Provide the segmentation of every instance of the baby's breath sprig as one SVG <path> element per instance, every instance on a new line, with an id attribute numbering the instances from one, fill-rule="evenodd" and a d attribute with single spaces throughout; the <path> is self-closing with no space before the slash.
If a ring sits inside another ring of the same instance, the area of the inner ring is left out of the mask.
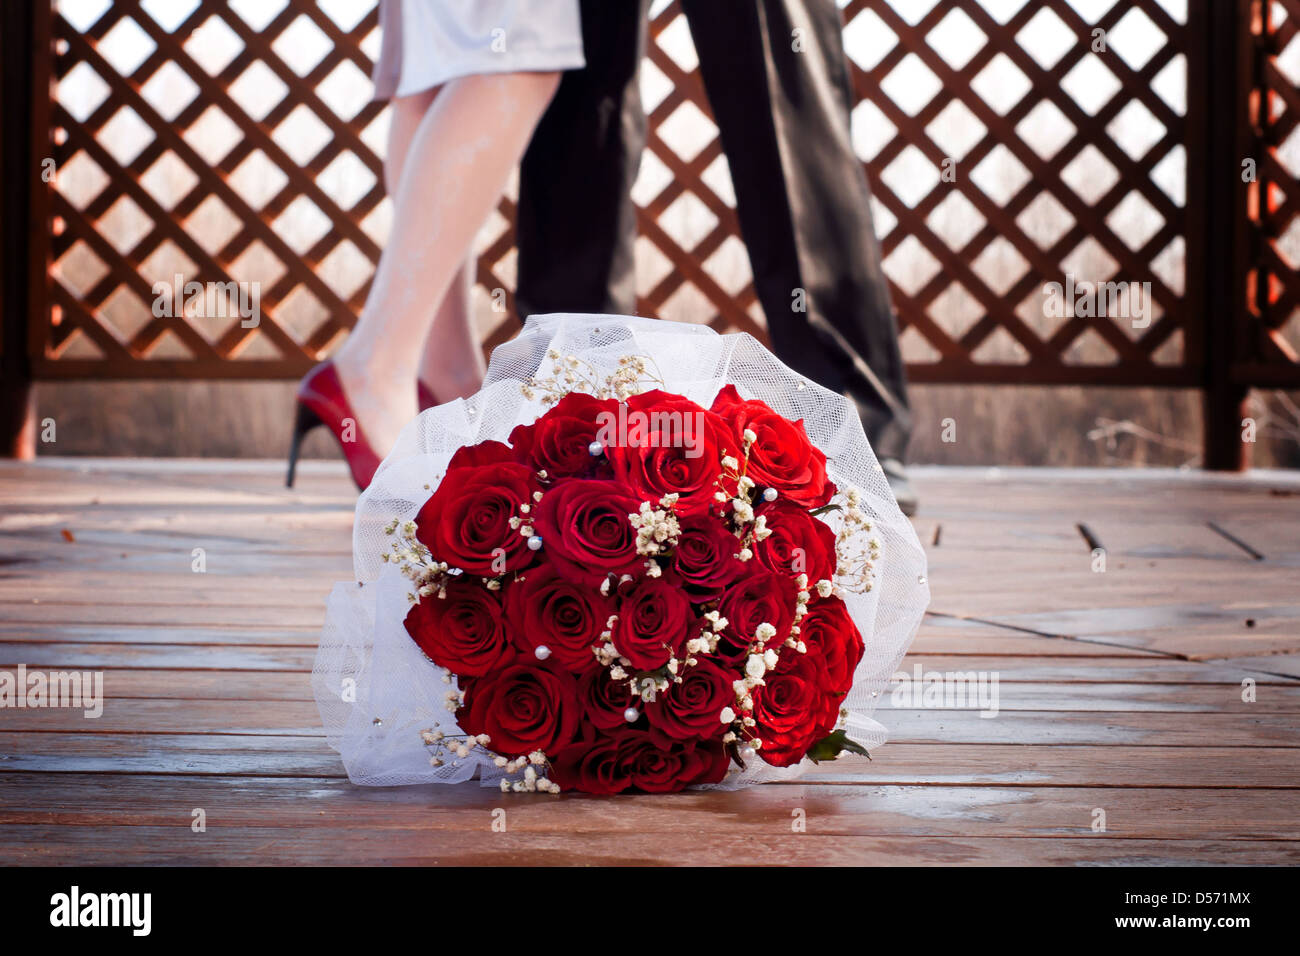
<path id="1" fill-rule="evenodd" d="M 582 392 L 600 399 L 614 398 L 621 401 L 656 387 L 666 387 L 664 379 L 653 359 L 649 356 L 633 355 L 620 356 L 616 370 L 603 376 L 590 362 L 573 355 L 565 355 L 554 349 L 549 349 L 546 356 L 554 365 L 550 375 L 531 377 L 521 385 L 521 392 L 529 401 L 539 396 L 544 404 L 552 405 L 571 392 Z"/>
<path id="2" fill-rule="evenodd" d="M 712 609 L 703 614 L 701 630 L 696 636 L 688 640 L 685 646 L 687 656 L 684 662 L 687 666 L 694 666 L 698 664 L 697 654 L 716 654 L 722 634 L 729 622 L 718 610 Z"/>
<path id="3" fill-rule="evenodd" d="M 745 676 L 734 681 L 732 687 L 735 698 L 734 705 L 724 707 L 719 715 L 720 723 L 729 726 L 723 737 L 724 744 L 734 749 L 736 758 L 750 758 L 763 745 L 756 732 L 756 722 L 751 713 L 754 707 L 753 690 L 764 684 L 763 676 L 769 665 L 763 656 L 752 656 L 747 660 Z M 772 666 L 776 664 L 775 654 L 769 651 Z"/>
<path id="4" fill-rule="evenodd" d="M 430 764 L 435 767 L 443 766 L 449 758 L 465 759 L 469 757 L 471 752 L 490 743 L 490 737 L 486 734 L 473 735 L 449 734 L 440 729 L 441 724 L 435 724 L 434 728 L 421 730 L 421 739 L 431 753 Z"/>
<path id="5" fill-rule="evenodd" d="M 730 516 L 733 528 L 740 545 L 735 557 L 743 562 L 753 558 L 753 545 L 769 536 L 771 532 L 766 526 L 766 516 L 755 516 L 754 505 L 760 495 L 756 483 L 747 473 L 751 450 L 757 441 L 757 434 L 748 428 L 743 431 L 742 453 L 739 459 L 723 450 L 721 462 L 722 470 L 715 482 L 717 490 L 714 495 L 715 502 L 724 507 L 729 503 L 731 507 Z M 737 489 L 733 496 L 728 489 L 728 481 Z M 764 493 L 763 500 L 775 500 Z"/>
<path id="6" fill-rule="evenodd" d="M 540 503 L 545 494 L 540 491 L 535 491 L 532 495 L 532 500 L 521 503 L 518 509 L 519 513 L 510 517 L 509 526 L 527 540 L 529 548 L 533 550 L 540 550 L 542 546 L 542 538 L 536 534 L 533 524 L 533 508 L 535 504 Z M 544 480 L 546 475 L 545 471 L 538 471 L 538 477 Z M 499 580 L 494 588 L 489 584 L 489 589 L 497 589 L 501 586 Z"/>
<path id="7" fill-rule="evenodd" d="M 645 568 L 648 577 L 661 577 L 662 569 L 656 558 L 665 554 L 677 545 L 681 530 L 675 510 L 680 495 L 673 493 L 660 497 L 657 508 L 649 501 L 641 502 L 638 512 L 628 514 L 629 522 L 636 531 L 636 554 L 646 556 Z"/>
<path id="8" fill-rule="evenodd" d="M 871 591 L 875 582 L 875 562 L 880 559 L 882 546 L 878 537 L 873 534 L 874 524 L 865 509 L 862 494 L 857 488 L 850 486 L 844 490 L 845 505 L 840 509 L 842 524 L 836 536 L 836 568 L 834 590 L 852 593 L 866 593 Z M 833 590 L 826 581 L 817 582 L 818 593 L 825 597 Z"/>
<path id="9" fill-rule="evenodd" d="M 502 792 L 542 792 L 559 793 L 561 788 L 545 775 L 550 766 L 547 756 L 541 751 L 535 751 L 530 754 L 512 759 L 499 755 L 493 755 L 493 764 L 510 776 L 523 771 L 521 778 L 512 781 L 503 777 L 499 785 Z M 450 759 L 467 759 L 473 751 L 478 750 L 489 753 L 490 736 L 486 734 L 470 735 L 446 734 L 436 723 L 434 728 L 421 731 L 421 739 L 431 753 L 430 766 L 441 767 Z"/>
<path id="10" fill-rule="evenodd" d="M 412 581 L 416 590 L 407 593 L 408 601 L 413 604 L 423 597 L 434 595 L 445 599 L 447 585 L 454 578 L 462 574 L 462 569 L 453 567 L 446 562 L 434 560 L 428 548 L 416 538 L 417 528 L 415 522 L 410 520 L 403 522 L 395 517 L 384 529 L 385 534 L 394 538 L 390 551 L 380 554 L 381 561 L 396 564 L 403 575 Z"/>
<path id="11" fill-rule="evenodd" d="M 522 777 L 513 781 L 503 777 L 499 785 L 501 792 L 535 792 L 539 791 L 557 794 L 561 791 L 561 787 L 547 776 L 551 765 L 546 754 L 539 750 L 511 760 L 499 755 L 493 760 L 496 766 L 504 770 L 506 774 L 516 774 L 522 769 Z"/>

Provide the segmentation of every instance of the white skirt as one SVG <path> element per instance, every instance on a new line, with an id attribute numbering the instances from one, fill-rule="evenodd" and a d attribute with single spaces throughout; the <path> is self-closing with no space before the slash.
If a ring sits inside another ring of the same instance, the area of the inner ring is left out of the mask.
<path id="1" fill-rule="evenodd" d="M 557 71 L 581 68 L 585 65 L 578 0 L 380 0 L 381 50 L 374 69 L 375 100 L 412 95 L 465 75 L 508 72 Z"/>

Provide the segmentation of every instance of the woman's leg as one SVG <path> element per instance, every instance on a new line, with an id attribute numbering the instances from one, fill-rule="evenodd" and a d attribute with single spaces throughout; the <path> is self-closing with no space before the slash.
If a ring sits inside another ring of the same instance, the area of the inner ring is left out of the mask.
<path id="1" fill-rule="evenodd" d="M 471 296 L 476 268 L 475 256 L 471 253 L 454 278 L 440 305 L 425 343 L 418 374 L 419 380 L 427 386 L 439 403 L 470 396 L 480 388 L 485 372 L 485 365 L 471 310 Z"/>
<path id="2" fill-rule="evenodd" d="M 441 403 L 472 394 L 480 387 L 485 370 L 481 349 L 474 331 L 470 309 L 474 258 L 472 254 L 454 277 L 436 312 L 424 344 L 418 376 Z M 393 101 L 384 175 L 386 188 L 390 195 L 396 196 L 411 143 L 420 122 L 437 95 L 436 88 Z"/>
<path id="3" fill-rule="evenodd" d="M 396 197 L 407 157 L 418 126 L 436 97 L 439 89 L 435 88 L 419 93 L 394 99 L 391 104 L 391 114 L 384 168 L 385 187 L 389 195 Z"/>
<path id="4" fill-rule="evenodd" d="M 425 107 L 397 164 L 393 228 L 357 325 L 333 359 L 361 430 L 378 453 L 387 454 L 401 429 L 416 413 L 415 381 L 423 349 L 438 310 L 465 261 L 477 230 L 502 192 L 558 82 L 558 73 L 518 73 L 466 76 L 446 83 Z M 459 321 L 448 324 L 446 345 L 451 351 L 473 340 L 465 308 Z M 393 122 L 403 130 L 420 104 L 397 100 Z M 473 356 L 463 356 L 463 362 L 482 362 L 474 346 Z"/>

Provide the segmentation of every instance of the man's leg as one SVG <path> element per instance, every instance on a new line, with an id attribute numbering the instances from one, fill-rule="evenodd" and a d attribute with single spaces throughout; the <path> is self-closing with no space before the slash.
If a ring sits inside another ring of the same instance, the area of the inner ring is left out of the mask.
<path id="1" fill-rule="evenodd" d="M 776 355 L 797 371 L 851 398 L 857 405 L 869 439 L 879 459 L 901 459 L 909 439 L 911 423 L 897 329 L 870 212 L 868 183 L 851 143 L 849 112 L 852 94 L 843 48 L 839 12 L 832 0 L 683 0 L 706 88 L 728 160 L 737 198 L 738 216 Z"/>
<path id="2" fill-rule="evenodd" d="M 581 11 L 586 68 L 565 73 L 556 96 L 539 125 L 521 165 L 517 228 L 518 260 L 517 306 L 520 316 L 552 312 L 634 313 L 636 305 L 634 254 L 637 215 L 629 193 L 637 175 L 645 138 L 645 119 L 639 92 L 639 66 L 645 47 L 648 0 L 582 0 Z"/>

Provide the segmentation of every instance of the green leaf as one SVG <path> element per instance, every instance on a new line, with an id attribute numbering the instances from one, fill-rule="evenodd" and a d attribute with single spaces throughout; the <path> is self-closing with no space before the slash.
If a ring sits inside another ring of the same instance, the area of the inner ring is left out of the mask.
<path id="1" fill-rule="evenodd" d="M 842 510 L 842 506 L 835 504 L 829 504 L 809 511 L 810 515 L 815 516 L 819 516 L 829 512 Z"/>
<path id="2" fill-rule="evenodd" d="M 813 745 L 807 753 L 807 757 L 815 762 L 835 759 L 842 753 L 846 751 L 871 758 L 868 751 L 858 743 L 847 738 L 846 731 L 841 729 L 835 731 L 825 738 Z"/>

